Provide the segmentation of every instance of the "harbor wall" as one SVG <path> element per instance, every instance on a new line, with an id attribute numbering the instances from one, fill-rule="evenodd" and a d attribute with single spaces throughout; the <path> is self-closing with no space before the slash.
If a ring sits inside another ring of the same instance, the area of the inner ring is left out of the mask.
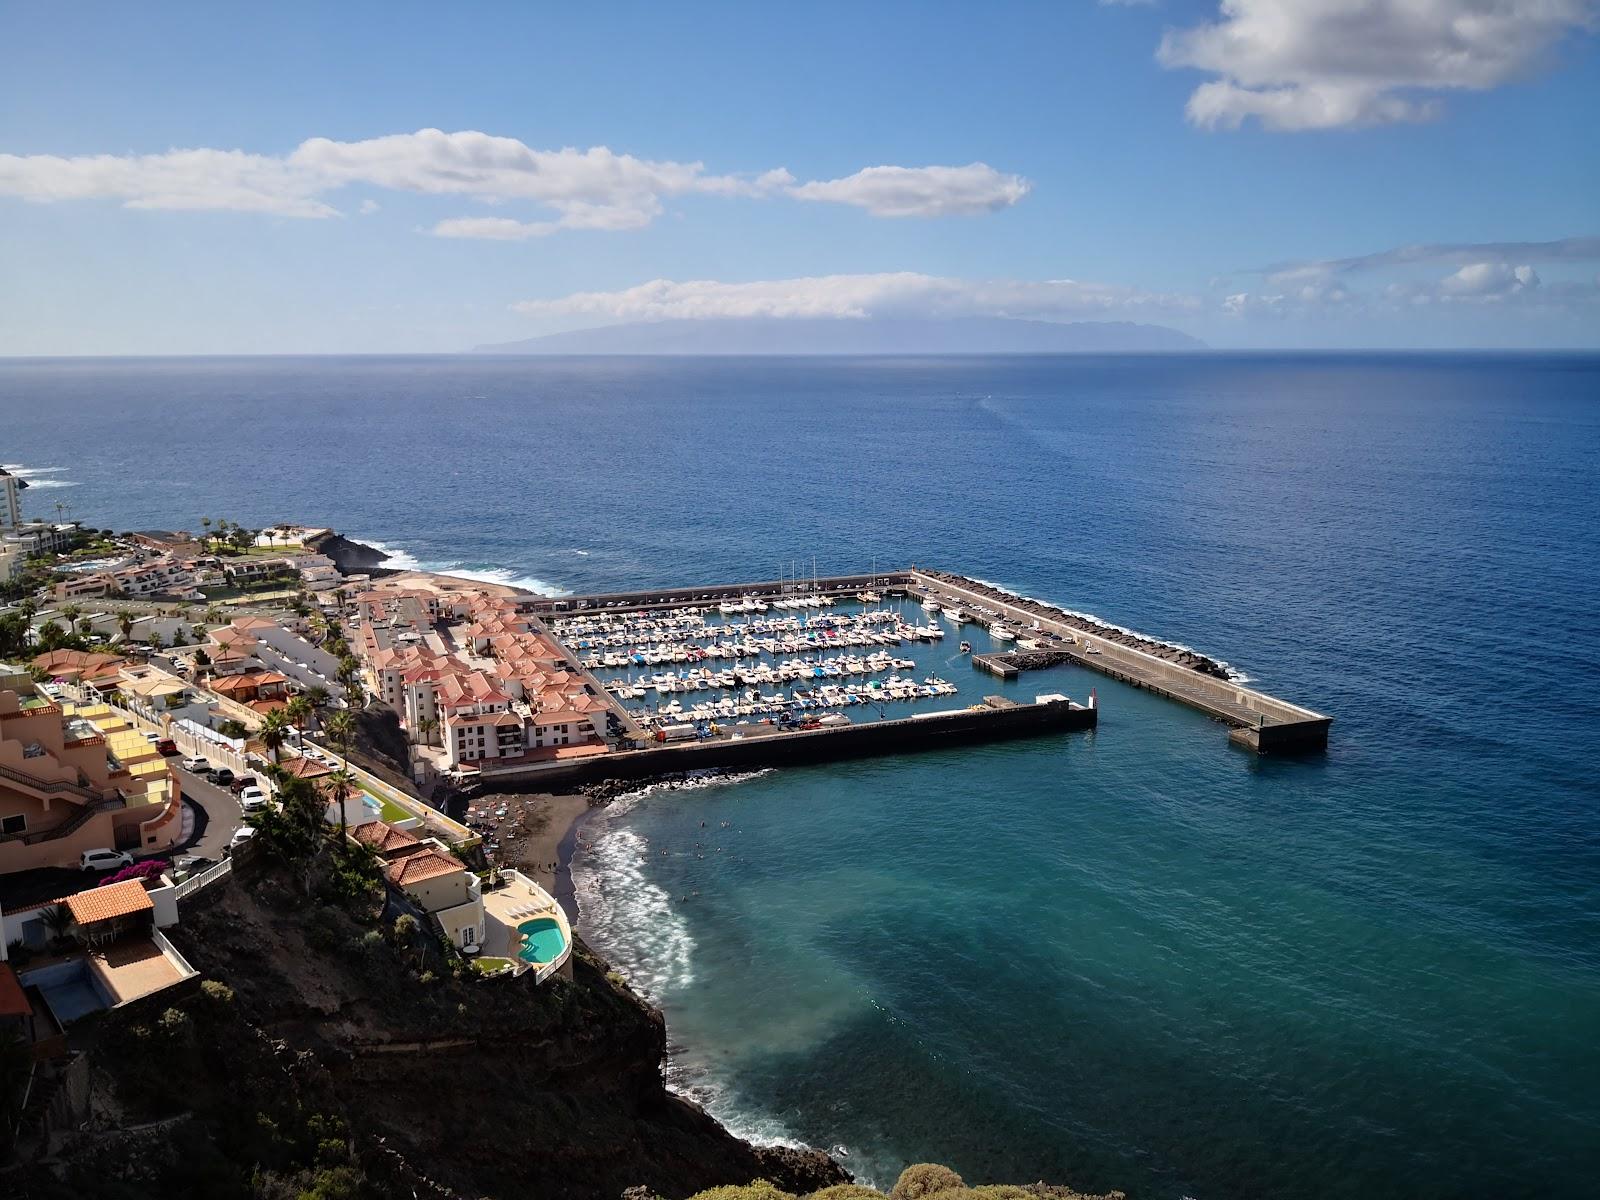
<path id="1" fill-rule="evenodd" d="M 906 571 L 887 571 L 878 573 L 744 583 L 699 585 L 693 587 L 640 589 L 628 592 L 558 597 L 530 597 L 517 600 L 519 610 L 543 617 L 559 617 L 591 612 L 716 604 L 726 600 L 753 598 L 771 599 L 797 595 L 851 596 L 863 590 L 905 589 L 911 583 L 910 573 Z"/>
<path id="2" fill-rule="evenodd" d="M 639 779 L 706 769 L 745 769 L 808 764 L 978 742 L 1095 728 L 1098 710 L 1060 700 L 1047 702 L 996 706 L 985 704 L 957 711 L 801 731 L 779 731 L 625 751 L 573 762 L 481 774 L 481 784 L 487 788 L 543 787 L 555 782 L 570 783 L 610 778 Z"/>
<path id="3" fill-rule="evenodd" d="M 1225 679 L 1221 679 L 1032 612 L 979 590 L 974 580 L 961 583 L 912 571 L 912 585 L 954 597 L 963 603 L 998 609 L 1009 623 L 1025 631 L 1036 620 L 1041 630 L 1069 640 L 1072 644 L 1048 647 L 1072 662 L 1200 710 L 1234 728 L 1232 743 L 1262 753 L 1325 749 L 1332 718 Z M 1004 668 L 1028 651 L 988 656 L 1009 677 Z"/>

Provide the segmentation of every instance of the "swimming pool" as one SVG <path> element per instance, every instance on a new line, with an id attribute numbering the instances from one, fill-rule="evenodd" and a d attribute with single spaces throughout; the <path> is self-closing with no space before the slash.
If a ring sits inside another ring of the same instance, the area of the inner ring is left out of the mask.
<path id="1" fill-rule="evenodd" d="M 552 962 L 566 950 L 566 940 L 558 922 L 554 918 L 540 917 L 523 922 L 517 927 L 519 932 L 525 935 L 525 939 L 518 953 L 518 957 L 527 963 L 541 964 Z"/>

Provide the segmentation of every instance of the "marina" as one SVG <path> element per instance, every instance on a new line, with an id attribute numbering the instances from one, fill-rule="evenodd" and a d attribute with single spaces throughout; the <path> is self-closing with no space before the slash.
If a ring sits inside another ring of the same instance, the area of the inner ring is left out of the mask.
<path id="1" fill-rule="evenodd" d="M 975 689 L 978 671 L 1012 685 L 1026 674 L 1067 665 L 1088 668 L 1204 712 L 1230 728 L 1230 743 L 1261 754 L 1325 749 L 1331 717 L 1243 686 L 1215 659 L 959 575 L 922 567 L 892 572 L 528 600 L 520 602 L 605 690 L 622 724 L 660 742 L 698 741 L 887 720 L 910 705 Z M 1079 707 L 1093 712 L 1093 696 Z M 951 654 L 946 637 L 960 647 Z"/>

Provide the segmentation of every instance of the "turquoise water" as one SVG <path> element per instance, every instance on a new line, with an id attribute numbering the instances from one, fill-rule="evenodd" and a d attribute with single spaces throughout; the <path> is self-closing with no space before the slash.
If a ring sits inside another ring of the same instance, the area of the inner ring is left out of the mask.
<path id="1" fill-rule="evenodd" d="M 558 922 L 551 918 L 536 918 L 519 924 L 518 929 L 526 938 L 517 956 L 528 963 L 542 964 L 554 961 L 566 948 L 566 942 Z"/>
<path id="2" fill-rule="evenodd" d="M 440 567 L 578 591 L 756 578 L 914 561 L 948 566 L 1223 657 L 1268 690 L 1335 715 L 1330 752 L 1312 760 L 1259 760 L 1227 748 L 1225 730 L 1196 714 L 1072 668 L 1037 678 L 1037 690 L 1099 691 L 1097 732 L 785 772 L 693 791 L 660 790 L 590 827 L 578 870 L 584 932 L 665 1007 L 675 1079 L 741 1130 L 846 1148 L 851 1168 L 884 1181 L 909 1159 L 945 1159 L 971 1178 L 1062 1181 L 1154 1198 L 1592 1196 L 1600 1169 L 1600 688 L 1600 360 L 1591 355 L 1215 355 L 1137 358 L 528 361 L 447 358 L 0 362 L 0 460 L 38 471 L 25 503 L 125 528 L 198 528 L 198 518 L 327 523 Z"/>

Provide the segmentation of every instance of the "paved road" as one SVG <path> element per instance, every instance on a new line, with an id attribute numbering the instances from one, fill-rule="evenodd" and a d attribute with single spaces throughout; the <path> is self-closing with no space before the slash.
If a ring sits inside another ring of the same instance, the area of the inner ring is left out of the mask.
<path id="1" fill-rule="evenodd" d="M 174 759 L 174 766 L 184 796 L 194 801 L 206 814 L 205 826 L 200 836 L 182 852 L 219 861 L 233 833 L 242 822 L 242 814 L 237 800 L 227 789 L 218 787 L 200 777 L 176 767 Z"/>

